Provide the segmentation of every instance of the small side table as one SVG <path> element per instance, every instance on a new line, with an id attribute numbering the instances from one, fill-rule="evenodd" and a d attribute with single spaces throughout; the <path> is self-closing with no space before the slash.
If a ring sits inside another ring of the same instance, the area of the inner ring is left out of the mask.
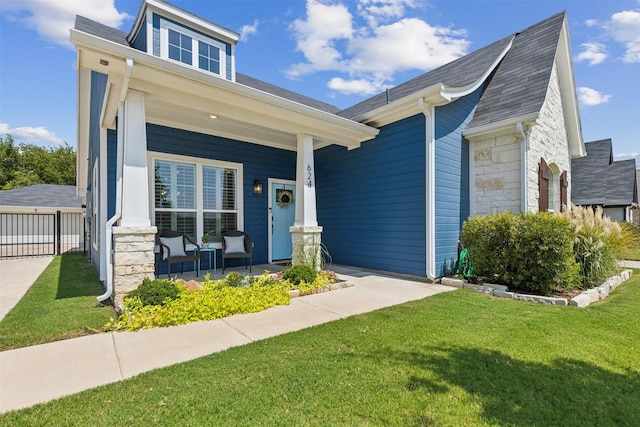
<path id="1" fill-rule="evenodd" d="M 201 253 L 206 252 L 208 252 L 210 261 L 209 264 L 209 271 L 212 264 L 213 264 L 214 268 L 214 273 L 215 275 L 217 271 L 216 262 L 216 252 L 217 248 L 212 246 L 207 246 L 209 247 L 201 247 L 200 250 Z M 198 264 L 198 268 L 200 267 Z"/>

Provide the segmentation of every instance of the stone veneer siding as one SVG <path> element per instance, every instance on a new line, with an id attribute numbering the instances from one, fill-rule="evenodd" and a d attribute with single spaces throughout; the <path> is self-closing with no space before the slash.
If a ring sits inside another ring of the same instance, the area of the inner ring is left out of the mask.
<path id="1" fill-rule="evenodd" d="M 567 171 L 568 178 L 567 199 L 570 204 L 571 197 L 571 167 L 569 146 L 559 81 L 555 61 L 541 112 L 542 125 L 534 126 L 531 131 L 527 170 L 528 188 L 528 195 L 527 212 L 537 212 L 539 196 L 538 183 L 538 170 L 540 161 L 543 157 L 548 165 L 555 164 L 561 173 Z"/>
<path id="2" fill-rule="evenodd" d="M 113 298 L 116 307 L 121 305 L 126 294 L 140 286 L 145 278 L 154 279 L 155 271 L 155 259 L 154 248 L 157 229 L 154 225 L 147 227 L 113 227 L 114 248 L 113 267 L 114 271 L 113 278 L 114 289 Z"/>
<path id="3" fill-rule="evenodd" d="M 522 136 L 515 132 L 515 125 L 513 133 L 472 141 L 470 150 L 472 169 L 472 214 L 487 214 L 506 211 L 519 212 L 521 208 L 521 150 Z M 527 212 L 537 212 L 539 195 L 538 186 L 538 170 L 540 158 L 544 157 L 548 165 L 555 164 L 560 171 L 570 171 L 569 148 L 558 75 L 554 62 L 545 100 L 540 111 L 541 124 L 533 126 L 530 130 L 527 172 L 528 199 L 527 204 Z M 569 180 L 567 195 L 570 201 L 570 172 L 568 172 Z"/>

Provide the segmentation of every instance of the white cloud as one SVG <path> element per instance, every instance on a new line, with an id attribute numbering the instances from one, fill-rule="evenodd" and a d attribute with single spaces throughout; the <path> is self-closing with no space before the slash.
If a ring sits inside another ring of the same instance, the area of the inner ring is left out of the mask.
<path id="1" fill-rule="evenodd" d="M 599 64 L 603 62 L 607 57 L 606 48 L 604 44 L 600 43 L 584 43 L 579 46 L 584 50 L 573 59 L 577 62 L 588 61 L 590 66 Z"/>
<path id="2" fill-rule="evenodd" d="M 614 155 L 614 159 L 617 160 L 622 160 L 635 159 L 636 161 L 636 168 L 640 168 L 640 152 L 629 152 L 631 153 L 626 153 L 618 154 Z"/>
<path id="3" fill-rule="evenodd" d="M 9 124 L 5 123 L 0 123 L 0 134 L 7 134 L 13 137 L 14 141 L 40 145 L 50 145 L 48 144 L 61 145 L 65 142 L 60 138 L 56 136 L 54 132 L 50 131 L 43 127 L 26 127 L 10 128 Z"/>
<path id="4" fill-rule="evenodd" d="M 253 24 L 251 25 L 243 25 L 240 31 L 240 41 L 244 41 L 248 40 L 249 36 L 257 33 L 258 24 L 258 20 L 254 20 Z"/>
<path id="5" fill-rule="evenodd" d="M 307 0 L 307 18 L 295 20 L 291 27 L 297 42 L 297 49 L 304 54 L 307 61 L 293 64 L 287 72 L 288 77 L 293 78 L 322 71 L 332 71 L 346 74 L 344 76 L 331 78 L 327 86 L 340 93 L 353 94 L 372 94 L 389 86 L 396 72 L 414 69 L 426 71 L 454 60 L 466 54 L 470 43 L 464 39 L 467 32 L 440 26 L 432 26 L 422 19 L 405 17 L 408 8 L 415 6 L 413 0 L 359 0 L 355 17 L 343 3 L 328 3 L 321 0 Z"/>
<path id="6" fill-rule="evenodd" d="M 380 82 L 373 82 L 369 80 L 361 79 L 346 80 L 339 77 L 334 77 L 328 82 L 327 86 L 334 91 L 349 95 L 352 94 L 360 94 L 371 95 L 381 91 L 379 90 L 385 86 Z"/>
<path id="7" fill-rule="evenodd" d="M 640 11 L 629 10 L 616 13 L 612 15 L 610 20 L 606 23 L 605 28 L 612 38 L 616 41 L 624 44 L 626 49 L 623 61 L 630 63 L 640 62 Z"/>
<path id="8" fill-rule="evenodd" d="M 598 21 L 594 19 L 589 19 L 585 21 L 585 25 L 588 27 L 592 27 L 597 25 L 598 23 Z"/>
<path id="9" fill-rule="evenodd" d="M 611 95 L 606 95 L 599 92 L 593 89 L 586 87 L 579 87 L 577 90 L 580 103 L 586 106 L 593 106 L 605 103 L 611 99 Z"/>
<path id="10" fill-rule="evenodd" d="M 28 28 L 36 30 L 43 39 L 65 46 L 71 46 L 69 40 L 69 31 L 74 25 L 76 15 L 80 15 L 113 27 L 118 27 L 127 19 L 131 17 L 127 14 L 119 11 L 115 8 L 114 0 L 1 0 L 0 5 L 0 12 L 6 15 L 8 19 L 20 22 Z"/>

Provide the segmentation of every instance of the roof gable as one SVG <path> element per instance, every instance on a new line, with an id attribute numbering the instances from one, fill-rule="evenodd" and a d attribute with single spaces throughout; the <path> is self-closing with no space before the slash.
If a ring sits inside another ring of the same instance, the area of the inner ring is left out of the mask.
<path id="1" fill-rule="evenodd" d="M 637 192 L 635 176 L 635 160 L 613 161 L 612 146 L 611 139 L 590 142 L 585 144 L 587 156 L 572 160 L 571 164 L 572 172 L 572 203 L 579 205 L 629 206 L 637 201 Z"/>
<path id="2" fill-rule="evenodd" d="M 471 129 L 492 123 L 500 122 L 511 118 L 525 116 L 539 112 L 544 102 L 558 46 L 560 34 L 565 17 L 564 12 L 551 17 L 516 34 L 513 45 L 491 78 L 484 93 L 479 101 L 478 106 L 469 127 Z"/>

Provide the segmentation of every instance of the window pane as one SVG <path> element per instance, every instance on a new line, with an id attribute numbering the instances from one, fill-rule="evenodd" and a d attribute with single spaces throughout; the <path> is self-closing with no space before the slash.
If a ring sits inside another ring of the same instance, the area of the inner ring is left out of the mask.
<path id="1" fill-rule="evenodd" d="M 233 213 L 204 213 L 203 226 L 204 232 L 210 234 L 212 242 L 221 242 L 222 238 L 221 236 L 223 232 L 237 229 L 237 214 Z"/>
<path id="2" fill-rule="evenodd" d="M 237 209 L 236 196 L 236 170 L 232 169 L 208 166 L 203 166 L 203 205 L 204 209 L 219 210 L 233 210 Z"/>
<path id="3" fill-rule="evenodd" d="M 178 61 L 180 61 L 180 50 L 178 47 L 169 45 L 169 58 Z"/>
<path id="4" fill-rule="evenodd" d="M 170 58 L 184 63 L 190 65 L 192 64 L 192 38 L 173 30 L 168 29 L 169 37 L 168 45 L 169 50 L 168 54 Z"/>
<path id="5" fill-rule="evenodd" d="M 195 242 L 197 242 L 196 235 L 196 214 L 193 212 L 156 212 L 155 217 L 155 224 L 158 229 L 158 233 L 164 230 L 171 230 L 183 233 L 193 240 Z"/>
<path id="6" fill-rule="evenodd" d="M 155 160 L 155 207 L 160 208 L 196 209 L 195 190 L 195 165 L 161 160 Z"/>
<path id="7" fill-rule="evenodd" d="M 199 67 L 202 69 L 213 72 L 219 75 L 220 71 L 220 49 L 205 42 L 199 41 L 198 49 L 199 53 Z"/>
<path id="8" fill-rule="evenodd" d="M 172 45 L 176 46 L 180 46 L 180 33 L 177 32 L 173 30 L 169 29 L 168 31 L 169 35 L 169 44 Z"/>

